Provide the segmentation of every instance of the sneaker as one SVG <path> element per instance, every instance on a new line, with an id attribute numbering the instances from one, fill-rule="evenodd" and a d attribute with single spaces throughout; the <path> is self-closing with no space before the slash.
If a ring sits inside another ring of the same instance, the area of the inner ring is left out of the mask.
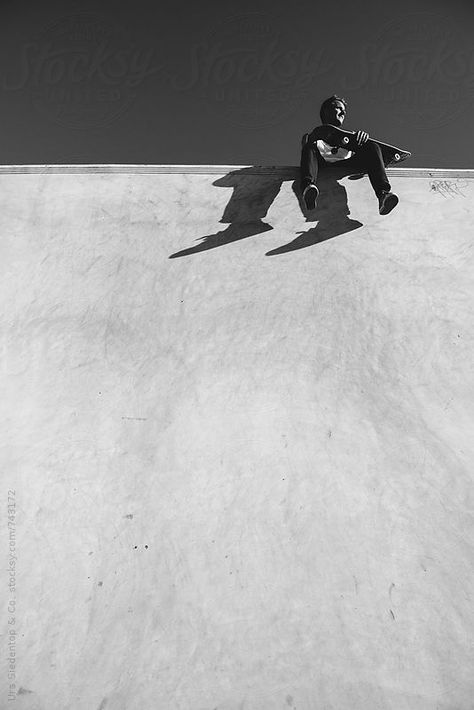
<path id="1" fill-rule="evenodd" d="M 307 209 L 310 211 L 315 209 L 319 192 L 318 188 L 314 184 L 310 184 L 303 190 L 303 199 Z"/>
<path id="2" fill-rule="evenodd" d="M 398 204 L 399 200 L 398 196 L 391 192 L 382 192 L 379 198 L 379 215 L 386 215 Z"/>

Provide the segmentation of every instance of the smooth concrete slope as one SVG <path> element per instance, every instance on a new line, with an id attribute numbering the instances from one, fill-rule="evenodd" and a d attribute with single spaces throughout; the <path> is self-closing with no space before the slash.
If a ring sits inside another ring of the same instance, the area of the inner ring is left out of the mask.
<path id="1" fill-rule="evenodd" d="M 14 491 L 16 587 L 9 591 L 4 573 L 1 707 L 34 710 L 472 710 L 474 693 L 473 507 L 474 503 L 474 308 L 474 179 L 391 174 L 401 205 L 382 218 L 366 178 L 327 185 L 314 221 L 302 214 L 290 173 L 242 169 L 220 174 L 144 174 L 130 169 L 127 174 L 4 174 L 0 177 L 3 329 L 2 441 L 4 514 L 9 490 Z M 5 672 L 11 617 L 16 634 L 14 681 Z M 2 569 L 9 569 L 7 522 Z M 8 702 L 8 683 L 16 682 L 15 701 Z"/>

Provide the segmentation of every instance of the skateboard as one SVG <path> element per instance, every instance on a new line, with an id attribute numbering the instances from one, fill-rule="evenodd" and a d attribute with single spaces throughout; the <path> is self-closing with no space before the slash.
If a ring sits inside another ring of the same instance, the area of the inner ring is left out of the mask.
<path id="1" fill-rule="evenodd" d="M 317 140 L 321 139 L 335 148 L 343 148 L 347 150 L 357 150 L 358 146 L 355 139 L 356 133 L 344 130 L 330 124 L 324 124 L 317 128 Z M 370 137 L 368 142 L 372 142 L 377 144 L 381 147 L 383 162 L 386 167 L 396 164 L 405 160 L 411 156 L 411 152 L 399 148 L 390 144 L 371 138 Z"/>

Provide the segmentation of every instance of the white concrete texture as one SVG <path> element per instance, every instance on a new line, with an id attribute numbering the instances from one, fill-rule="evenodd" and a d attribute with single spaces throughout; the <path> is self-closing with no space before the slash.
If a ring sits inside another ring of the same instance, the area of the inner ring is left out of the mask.
<path id="1" fill-rule="evenodd" d="M 474 248 L 474 180 L 401 176 L 391 179 L 401 203 L 390 215 L 381 218 L 368 181 L 343 179 L 354 229 L 344 232 L 345 215 L 333 220 L 332 202 L 320 204 L 324 234 L 303 216 L 289 179 L 237 171 L 238 175 L 38 174 L 0 175 L 2 267 L 2 489 L 15 489 L 17 510 L 17 700 L 7 703 L 7 673 L 3 673 L 0 706 L 28 710 L 472 710 L 474 706 L 474 435 Z"/>

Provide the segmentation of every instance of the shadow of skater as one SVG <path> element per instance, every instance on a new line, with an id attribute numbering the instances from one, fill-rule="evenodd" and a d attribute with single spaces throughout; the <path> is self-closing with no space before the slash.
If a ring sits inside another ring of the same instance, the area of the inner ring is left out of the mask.
<path id="1" fill-rule="evenodd" d="M 301 209 L 308 222 L 310 213 L 312 222 L 316 218 L 319 224 L 304 232 L 300 232 L 298 237 L 287 244 L 267 252 L 267 256 L 278 255 L 309 247 L 364 226 L 360 222 L 349 218 L 350 211 L 348 205 L 346 189 L 338 181 L 347 174 L 341 169 L 334 169 L 320 176 L 318 181 L 319 195 L 316 210 L 309 213 L 303 202 L 299 179 L 295 181 L 292 187 Z"/>
<path id="2" fill-rule="evenodd" d="M 263 220 L 277 195 L 285 178 L 268 169 L 268 174 L 256 172 L 257 168 L 251 167 L 232 171 L 223 177 L 216 180 L 213 185 L 219 187 L 233 187 L 233 193 L 225 209 L 220 222 L 230 224 L 227 228 L 219 232 L 202 237 L 200 243 L 194 246 L 172 254 L 169 258 L 176 258 L 201 252 L 218 247 L 270 230 L 274 228 Z"/>

